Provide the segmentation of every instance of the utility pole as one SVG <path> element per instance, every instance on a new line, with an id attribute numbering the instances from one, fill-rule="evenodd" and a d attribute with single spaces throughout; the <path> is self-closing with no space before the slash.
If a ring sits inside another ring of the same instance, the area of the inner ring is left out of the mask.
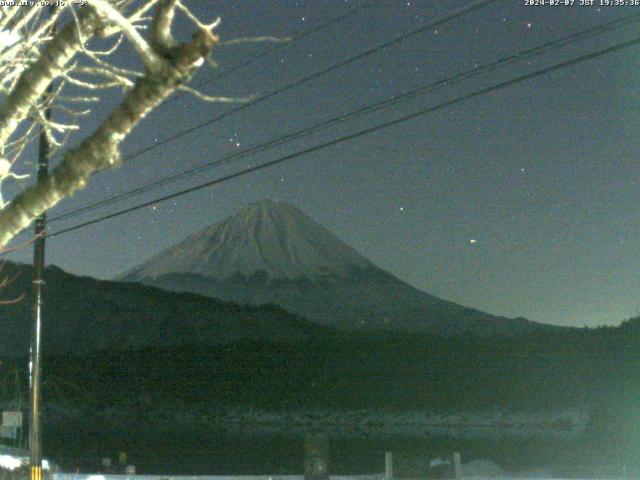
<path id="1" fill-rule="evenodd" d="M 35 236 L 33 266 L 32 295 L 32 325 L 30 355 L 30 427 L 29 436 L 30 458 L 30 480 L 42 480 L 42 451 L 40 421 L 41 399 L 41 370 L 40 366 L 41 356 L 41 332 L 43 301 L 45 253 L 46 212 L 43 212 L 35 221 Z M 49 172 L 49 161 L 51 146 L 46 134 L 45 127 L 41 124 L 39 139 L 37 182 L 43 182 L 47 179 Z M 45 94 L 44 102 L 49 102 L 53 87 L 50 83 Z M 47 105 L 44 112 L 44 119 L 48 121 L 51 117 L 51 108 Z M 53 15 L 55 7 L 51 6 L 48 14 Z M 52 25 L 52 33 L 55 33 L 55 25 Z"/>
<path id="2" fill-rule="evenodd" d="M 40 364 L 41 358 L 41 331 L 43 299 L 45 251 L 46 217 L 46 211 L 35 220 L 35 238 L 33 264 L 32 297 L 32 325 L 30 355 L 30 399 L 31 407 L 29 440 L 30 450 L 30 480 L 42 480 L 42 458 L 40 420 L 41 394 Z M 37 182 L 45 181 L 48 175 L 50 145 L 42 126 L 39 141 Z M 51 117 L 51 110 L 47 108 L 44 115 L 47 120 Z"/>

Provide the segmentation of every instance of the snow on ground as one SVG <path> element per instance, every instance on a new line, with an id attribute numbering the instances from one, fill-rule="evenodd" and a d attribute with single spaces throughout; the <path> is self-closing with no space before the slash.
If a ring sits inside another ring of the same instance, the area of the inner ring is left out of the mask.
<path id="1" fill-rule="evenodd" d="M 137 475 L 133 476 L 123 475 L 81 474 L 54 473 L 53 480 L 304 480 L 304 475 L 275 475 L 271 476 L 267 475 L 255 476 L 184 476 L 162 475 Z M 515 476 L 504 472 L 492 475 L 485 472 L 479 472 L 477 473 L 463 473 L 463 480 L 484 480 L 488 479 L 511 480 L 570 480 L 562 477 L 544 476 Z M 344 476 L 331 476 L 330 480 L 385 480 L 384 474 L 376 475 Z M 602 480 L 614 480 L 612 479 L 599 479 Z"/>
<path id="2" fill-rule="evenodd" d="M 121 475 L 109 474 L 105 475 L 99 474 L 79 474 L 57 473 L 53 475 L 53 480 L 304 480 L 304 475 L 285 475 L 235 476 L 226 476 L 222 475 L 210 476 L 191 476 L 169 475 Z M 383 475 L 359 475 L 357 476 L 330 476 L 331 480 L 384 480 Z"/>

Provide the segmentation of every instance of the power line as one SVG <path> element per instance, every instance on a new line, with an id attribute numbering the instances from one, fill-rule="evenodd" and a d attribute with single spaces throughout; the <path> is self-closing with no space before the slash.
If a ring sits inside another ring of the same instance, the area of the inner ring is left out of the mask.
<path id="1" fill-rule="evenodd" d="M 392 46 L 420 33 L 458 18 L 500 0 L 479 0 L 443 16 L 431 22 L 423 23 L 418 27 L 398 35 L 390 40 L 363 51 L 344 60 L 278 88 L 234 109 L 172 135 L 146 147 L 140 149 L 125 157 L 123 161 L 129 161 L 141 155 L 193 132 L 210 125 L 241 111 L 317 78 Z"/>
<path id="2" fill-rule="evenodd" d="M 193 85 L 196 88 L 202 87 L 227 76 L 241 69 L 249 66 L 266 57 L 280 49 L 290 46 L 292 43 L 310 35 L 323 30 L 337 23 L 371 7 L 380 3 L 373 0 L 366 0 L 365 2 L 336 17 L 312 27 L 298 32 L 292 35 L 286 43 L 279 43 L 254 56 L 250 57 L 245 60 L 210 78 Z M 165 105 L 184 96 L 188 93 L 180 93 L 164 102 Z"/>
<path id="3" fill-rule="evenodd" d="M 225 163 L 257 153 L 292 140 L 302 138 L 328 128 L 333 125 L 400 104 L 426 93 L 430 93 L 440 88 L 449 86 L 487 73 L 502 66 L 531 58 L 598 34 L 619 28 L 640 19 L 640 14 L 635 14 L 580 31 L 535 47 L 523 50 L 496 60 L 406 92 L 357 109 L 351 112 L 334 117 L 274 139 L 179 173 L 168 176 L 158 180 L 89 205 L 65 212 L 49 220 L 53 222 L 73 217 L 138 195 L 154 189 L 177 181 L 192 175 L 221 165 Z"/>
<path id="4" fill-rule="evenodd" d="M 47 235 L 47 237 L 53 237 L 67 233 L 144 208 L 240 177 L 323 149 L 332 146 L 346 142 L 354 139 L 425 115 L 433 112 L 510 86 L 531 79 L 611 53 L 619 51 L 640 44 L 640 36 L 634 39 L 624 42 L 547 67 L 535 71 L 458 97 L 441 103 L 375 126 L 322 143 L 241 171 L 231 174 L 170 194 L 106 215 L 58 231 Z"/>
<path id="5" fill-rule="evenodd" d="M 288 47 L 294 42 L 325 29 L 357 13 L 365 10 L 379 4 L 376 0 L 367 0 L 343 14 L 305 30 L 293 34 L 286 43 L 280 43 L 260 53 L 245 60 L 210 78 L 193 85 L 196 88 L 209 84 L 239 70 L 255 63 L 259 60 L 282 48 Z M 176 93 L 176 94 L 161 104 L 158 108 L 168 104 L 184 96 L 189 95 L 186 92 Z M 124 162 L 131 159 L 147 151 L 142 149 L 124 158 Z M 164 140 L 158 143 L 163 144 Z M 228 115 L 236 112 L 232 111 Z"/>

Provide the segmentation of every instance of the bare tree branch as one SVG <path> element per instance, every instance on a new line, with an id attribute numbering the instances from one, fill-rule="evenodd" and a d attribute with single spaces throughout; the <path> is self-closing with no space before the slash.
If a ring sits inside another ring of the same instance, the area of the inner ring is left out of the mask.
<path id="1" fill-rule="evenodd" d="M 90 5 L 103 17 L 120 28 L 129 41 L 135 48 L 142 60 L 144 64 L 152 73 L 162 68 L 162 59 L 156 53 L 142 36 L 138 32 L 128 19 L 126 18 L 106 0 L 92 0 Z"/>
<path id="2" fill-rule="evenodd" d="M 257 37 L 243 37 L 230 40 L 222 42 L 220 42 L 219 46 L 231 46 L 249 43 L 261 43 L 265 42 L 276 43 L 286 43 L 291 41 L 291 37 L 282 37 L 284 38 L 269 36 L 259 36 Z"/>
<path id="3" fill-rule="evenodd" d="M 184 90 L 205 101 L 220 102 L 247 101 L 251 98 L 231 98 L 221 95 L 205 95 L 184 85 L 197 68 L 210 58 L 212 46 L 219 43 L 212 30 L 219 24 L 219 18 L 212 23 L 201 22 L 180 0 L 142 0 L 136 11 L 131 11 L 134 0 L 92 0 L 78 11 L 70 1 L 51 17 L 42 14 L 43 9 L 13 9 L 9 12 L 0 10 L 0 95 L 5 95 L 0 106 L 0 249 L 39 215 L 86 185 L 91 174 L 120 164 L 120 144 L 147 114 L 177 89 Z M 9 179 L 18 180 L 24 177 L 13 171 L 19 156 L 37 136 L 32 133 L 39 126 L 50 142 L 52 154 L 62 148 L 74 132 L 82 131 L 79 117 L 91 111 L 88 104 L 100 102 L 103 89 L 117 87 L 122 91 L 123 99 L 95 131 L 63 154 L 62 160 L 46 180 L 26 188 L 7 203 L 2 200 L 2 182 Z M 122 45 L 130 45 L 146 67 L 141 72 L 119 66 L 111 56 Z M 190 42 L 178 44 L 172 33 L 174 18 L 180 12 L 196 26 L 196 33 Z M 65 10 L 69 15 L 68 23 L 55 34 L 50 28 Z M 59 113 L 53 120 L 43 112 L 49 108 Z M 113 43 L 96 41 L 113 35 L 119 35 Z M 140 32 L 149 25 L 148 36 L 144 37 Z M 149 17 L 150 9 L 155 6 L 155 13 Z M 50 84 L 54 88 L 45 95 Z"/>
<path id="4" fill-rule="evenodd" d="M 171 33 L 171 27 L 175 13 L 175 9 L 178 3 L 178 0 L 162 0 L 160 4 L 157 12 L 152 22 L 151 29 L 151 41 L 157 51 L 164 51 L 175 46 L 176 43 Z"/>
<path id="5" fill-rule="evenodd" d="M 148 112 L 157 106 L 177 88 L 188 80 L 196 68 L 202 64 L 218 39 L 210 30 L 201 29 L 190 42 L 167 50 L 163 56 L 165 60 L 161 69 L 155 73 L 147 72 L 145 76 L 137 80 L 135 87 L 127 94 L 122 104 L 113 111 L 100 127 L 77 147 L 68 152 L 59 166 L 54 169 L 47 180 L 28 188 L 14 198 L 0 213 L 0 246 L 5 245 L 15 235 L 30 224 L 32 220 L 67 196 L 86 186 L 89 177 L 94 171 L 112 167 L 120 162 L 119 148 L 122 141 Z"/>
<path id="6" fill-rule="evenodd" d="M 201 100 L 212 103 L 245 103 L 249 102 L 255 98 L 255 96 L 243 97 L 236 97 L 214 96 L 207 95 L 193 88 L 189 87 L 185 85 L 181 85 L 178 89 L 183 92 L 188 93 L 192 95 Z"/>
<path id="7" fill-rule="evenodd" d="M 28 68 L 21 76 L 17 83 L 0 108 L 0 150 L 21 122 L 27 117 L 32 106 L 38 102 L 53 79 L 62 74 L 66 65 L 81 48 L 75 25 L 69 24 L 56 35 L 47 46 L 37 62 Z M 100 24 L 90 9 L 84 7 L 79 14 L 79 26 L 82 36 L 86 37 L 93 34 Z"/>

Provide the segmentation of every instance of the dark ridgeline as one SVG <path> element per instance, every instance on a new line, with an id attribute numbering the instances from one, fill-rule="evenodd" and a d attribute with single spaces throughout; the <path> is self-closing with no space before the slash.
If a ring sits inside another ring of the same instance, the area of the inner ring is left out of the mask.
<path id="1" fill-rule="evenodd" d="M 171 292 L 138 283 L 102 281 L 72 275 L 52 266 L 46 270 L 43 348 L 47 356 L 43 375 L 45 448 L 62 459 L 77 461 L 90 450 L 97 459 L 105 449 L 124 448 L 155 460 L 139 465 L 141 473 L 159 468 L 177 473 L 248 473 L 240 466 L 250 464 L 252 473 L 301 472 L 304 456 L 302 436 L 287 433 L 287 425 L 275 425 L 277 436 L 257 436 L 251 423 L 243 426 L 244 436 L 229 438 L 224 421 L 238 422 L 233 411 L 279 412 L 285 417 L 300 410 L 402 412 L 518 412 L 548 415 L 550 437 L 477 439 L 439 438 L 392 439 L 367 433 L 376 423 L 342 426 L 362 440 L 332 438 L 340 447 L 331 450 L 331 472 L 366 472 L 370 452 L 387 449 L 397 440 L 446 450 L 455 448 L 503 461 L 542 463 L 575 459 L 624 462 L 632 466 L 640 436 L 640 403 L 636 392 L 640 381 L 640 319 L 629 320 L 618 327 L 594 329 L 558 328 L 521 320 L 499 318 L 429 296 L 379 269 L 288 204 L 261 202 L 187 240 L 131 272 L 128 278 L 157 284 L 179 280 L 216 291 L 221 288 L 242 303 L 270 301 L 317 313 L 312 322 L 277 305 L 242 305 L 196 294 Z M 17 366 L 25 383 L 29 337 L 29 303 L 24 301 L 0 307 L 0 375 Z M 30 292 L 30 266 L 6 264 L 2 274 L 17 278 L 1 292 L 4 300 Z M 585 433 L 570 439 L 568 458 L 556 434 L 572 434 L 578 428 L 570 419 L 554 417 L 556 411 L 579 409 L 590 415 Z M 192 273 L 163 273 L 164 268 L 181 264 L 185 254 L 194 258 Z M 266 463 L 263 452 L 278 445 L 281 463 Z M 212 265 L 231 275 L 217 280 L 204 275 Z M 239 442 L 253 455 L 248 460 L 231 447 Z M 187 463 L 171 455 L 177 450 L 190 457 Z"/>
<path id="2" fill-rule="evenodd" d="M 186 345 L 214 345 L 232 343 L 242 339 L 255 339 L 269 341 L 298 341 L 330 334 L 331 330 L 291 314 L 274 305 L 245 306 L 188 293 L 174 293 L 142 285 L 98 280 L 69 274 L 56 267 L 48 267 L 45 272 L 46 285 L 43 330 L 43 350 L 47 355 L 84 355 L 102 351 L 123 350 L 137 350 L 149 347 L 174 347 Z M 15 304 L 3 305 L 0 309 L 0 356 L 23 356 L 29 350 L 29 302 L 22 301 Z M 31 266 L 7 263 L 2 271 L 3 275 L 17 278 L 0 292 L 0 299 L 14 299 L 31 290 Z"/>

